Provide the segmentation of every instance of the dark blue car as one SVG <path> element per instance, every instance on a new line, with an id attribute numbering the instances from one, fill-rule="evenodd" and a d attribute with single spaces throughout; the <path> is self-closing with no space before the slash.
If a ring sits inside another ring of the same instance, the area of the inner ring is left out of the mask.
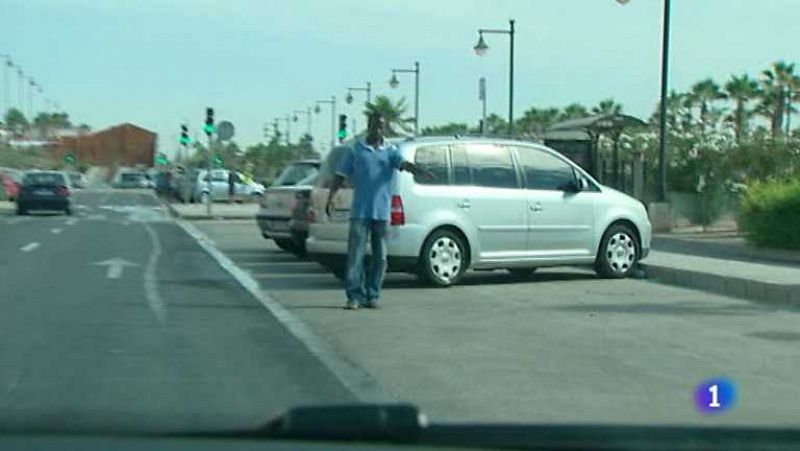
<path id="1" fill-rule="evenodd" d="M 58 171 L 38 171 L 26 173 L 22 180 L 22 185 L 16 201 L 16 210 L 18 215 L 23 215 L 33 210 L 41 210 L 62 211 L 68 215 L 72 215 L 70 196 L 69 182 L 66 174 Z"/>

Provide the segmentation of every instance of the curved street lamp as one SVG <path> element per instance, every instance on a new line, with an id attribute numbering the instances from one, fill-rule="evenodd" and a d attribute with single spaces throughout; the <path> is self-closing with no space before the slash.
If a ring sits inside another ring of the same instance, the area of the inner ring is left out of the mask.
<path id="1" fill-rule="evenodd" d="M 396 76 L 397 73 L 413 73 L 415 78 L 415 92 L 414 115 L 414 135 L 418 137 L 419 129 L 419 86 L 420 66 L 419 62 L 414 62 L 414 69 L 392 69 L 392 76 L 388 84 L 393 88 L 397 88 L 399 85 L 399 81 Z"/>
<path id="2" fill-rule="evenodd" d="M 335 146 L 336 132 L 336 100 L 335 96 L 331 96 L 330 100 L 316 100 L 315 110 L 316 114 L 320 112 L 320 104 L 327 104 L 331 105 L 331 131 L 330 150 L 333 150 Z"/>
<path id="3" fill-rule="evenodd" d="M 508 104 L 509 108 L 508 117 L 508 133 L 510 138 L 513 134 L 513 99 L 514 77 L 514 48 L 515 26 L 515 20 L 510 18 L 509 23 L 510 27 L 506 30 L 500 29 L 478 29 L 479 39 L 473 49 L 478 56 L 485 54 L 489 47 L 486 43 L 484 38 L 484 34 L 507 34 L 510 38 L 510 51 L 509 74 L 509 97 Z"/>
<path id="4" fill-rule="evenodd" d="M 475 52 L 478 56 L 481 56 L 485 54 L 485 53 L 488 49 L 489 48 L 484 39 L 483 34 L 482 32 L 479 32 L 479 39 L 477 43 L 473 48 Z"/>

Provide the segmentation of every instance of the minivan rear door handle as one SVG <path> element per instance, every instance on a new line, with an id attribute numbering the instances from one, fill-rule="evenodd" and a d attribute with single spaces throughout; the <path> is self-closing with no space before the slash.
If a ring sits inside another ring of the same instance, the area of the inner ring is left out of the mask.
<path id="1" fill-rule="evenodd" d="M 543 208 L 542 209 L 542 204 L 539 202 L 534 203 L 536 204 L 532 204 L 529 206 L 531 211 L 536 212 L 541 212 Z"/>
<path id="2" fill-rule="evenodd" d="M 458 208 L 464 209 L 468 209 L 471 208 L 471 204 L 469 200 L 467 199 L 465 199 L 463 200 L 457 204 Z"/>

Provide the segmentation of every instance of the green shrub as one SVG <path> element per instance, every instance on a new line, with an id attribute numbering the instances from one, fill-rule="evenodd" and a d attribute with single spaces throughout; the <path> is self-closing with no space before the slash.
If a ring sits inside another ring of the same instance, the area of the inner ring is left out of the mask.
<path id="1" fill-rule="evenodd" d="M 743 196 L 741 203 L 739 225 L 748 241 L 758 246 L 791 249 L 800 249 L 800 178 L 787 181 L 779 181 L 759 183 L 751 186 Z"/>

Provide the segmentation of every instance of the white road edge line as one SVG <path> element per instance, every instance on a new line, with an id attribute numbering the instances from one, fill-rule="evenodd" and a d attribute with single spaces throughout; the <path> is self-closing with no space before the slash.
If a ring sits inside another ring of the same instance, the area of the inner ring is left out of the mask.
<path id="1" fill-rule="evenodd" d="M 317 335 L 302 321 L 262 290 L 258 282 L 248 273 L 240 268 L 231 260 L 211 244 L 211 240 L 194 226 L 183 220 L 176 218 L 175 222 L 195 240 L 221 267 L 227 271 L 236 279 L 238 283 L 260 302 L 278 321 L 333 373 L 342 384 L 361 401 L 378 402 L 394 401 L 395 397 L 390 395 L 369 373 L 333 349 L 327 342 Z"/>
<path id="2" fill-rule="evenodd" d="M 66 223 L 67 226 L 71 226 L 77 223 L 78 221 L 78 219 L 76 218 L 71 218 L 67 220 Z"/>
<path id="3" fill-rule="evenodd" d="M 32 242 L 20 248 L 21 252 L 29 252 L 39 247 L 41 245 L 37 242 Z"/>
<path id="4" fill-rule="evenodd" d="M 157 234 L 147 222 L 142 222 L 150 237 L 152 245 L 152 249 L 144 270 L 144 290 L 148 306 L 162 325 L 166 323 L 166 305 L 163 299 L 160 295 L 157 284 L 157 264 L 162 251 L 162 247 Z"/>
<path id="5" fill-rule="evenodd" d="M 62 231 L 62 229 L 58 228 L 53 228 L 52 230 L 51 228 L 51 233 L 56 234 L 60 234 Z"/>

